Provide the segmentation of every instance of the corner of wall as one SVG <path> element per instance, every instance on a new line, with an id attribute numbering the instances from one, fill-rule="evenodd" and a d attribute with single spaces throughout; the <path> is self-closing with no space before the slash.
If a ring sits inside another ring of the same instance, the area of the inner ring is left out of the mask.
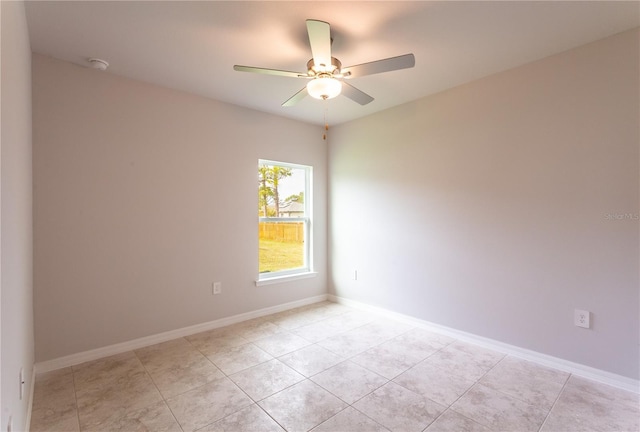
<path id="1" fill-rule="evenodd" d="M 34 358 L 33 299 L 32 141 L 31 51 L 24 2 L 0 2 L 1 42 L 0 78 L 2 87 L 0 113 L 3 127 L 0 136 L 1 155 L 0 162 L 0 204 L 0 263 L 1 275 L 0 288 L 2 301 L 0 309 L 1 333 L 0 339 L 1 353 L 0 373 L 1 401 L 1 430 L 28 430 L 30 408 L 33 395 Z M 18 381 L 22 376 L 23 384 Z"/>

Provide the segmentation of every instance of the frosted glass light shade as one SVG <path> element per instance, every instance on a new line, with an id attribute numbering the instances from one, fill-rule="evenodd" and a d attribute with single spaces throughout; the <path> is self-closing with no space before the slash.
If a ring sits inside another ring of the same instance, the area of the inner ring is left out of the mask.
<path id="1" fill-rule="evenodd" d="M 342 87 L 342 83 L 336 79 L 331 77 L 319 77 L 309 81 L 307 84 L 307 91 L 309 95 L 317 99 L 330 99 L 335 97 L 340 94 Z"/>

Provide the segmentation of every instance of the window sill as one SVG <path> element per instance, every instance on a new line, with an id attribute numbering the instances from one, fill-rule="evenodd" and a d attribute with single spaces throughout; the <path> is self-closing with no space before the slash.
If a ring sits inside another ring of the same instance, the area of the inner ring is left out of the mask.
<path id="1" fill-rule="evenodd" d="M 288 282 L 296 280 L 311 278 L 316 276 L 318 272 L 308 272 L 302 273 L 289 275 L 279 276 L 269 278 L 265 278 L 260 280 L 255 281 L 256 286 L 261 286 L 274 284 Z"/>

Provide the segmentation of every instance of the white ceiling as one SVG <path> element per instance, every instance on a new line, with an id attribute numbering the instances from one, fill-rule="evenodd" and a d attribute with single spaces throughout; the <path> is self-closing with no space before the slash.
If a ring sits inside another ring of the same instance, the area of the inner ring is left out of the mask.
<path id="1" fill-rule="evenodd" d="M 603 1 L 539 2 L 435 2 L 345 2 L 337 1 L 255 2 L 233 1 L 224 2 L 106 1 L 27 1 L 26 8 L 32 51 L 86 66 L 89 57 L 103 58 L 110 63 L 108 72 L 311 123 L 323 124 L 325 102 L 307 97 L 294 107 L 284 108 L 280 104 L 306 85 L 306 80 L 233 71 L 233 64 L 306 72 L 306 63 L 311 57 L 305 23 L 309 17 L 331 23 L 334 55 L 348 66 L 409 53 L 415 53 L 416 68 L 351 79 L 350 83 L 376 98 L 370 105 L 361 106 L 343 96 L 328 101 L 328 121 L 337 124 L 357 118 L 560 52 L 640 25 L 640 3 Z"/>

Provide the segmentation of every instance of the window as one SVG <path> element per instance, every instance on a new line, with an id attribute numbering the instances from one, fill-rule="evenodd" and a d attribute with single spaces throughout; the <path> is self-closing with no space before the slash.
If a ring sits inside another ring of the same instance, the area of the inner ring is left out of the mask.
<path id="1" fill-rule="evenodd" d="M 259 262 L 259 275 L 258 282 L 264 282 L 280 280 L 284 277 L 312 275 L 311 241 L 312 237 L 311 220 L 311 195 L 312 167 L 281 162 L 259 160 L 258 167 Z"/>

